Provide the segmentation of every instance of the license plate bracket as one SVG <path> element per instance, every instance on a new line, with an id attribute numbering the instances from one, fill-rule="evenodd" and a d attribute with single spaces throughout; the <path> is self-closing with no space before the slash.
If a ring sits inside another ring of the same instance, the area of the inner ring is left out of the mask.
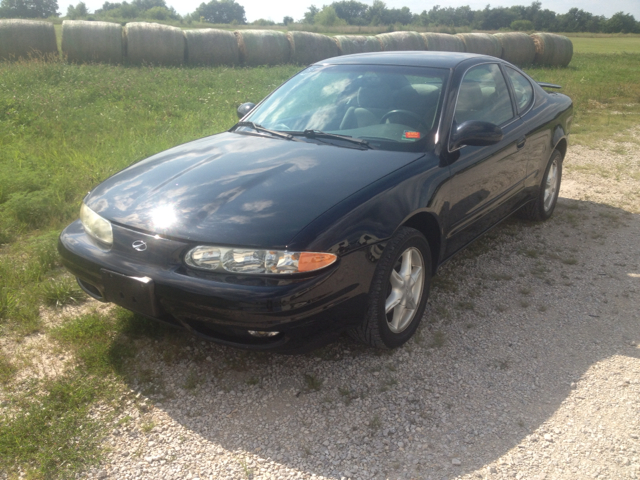
<path id="1" fill-rule="evenodd" d="M 148 277 L 133 277 L 105 269 L 101 269 L 105 300 L 121 306 L 127 309 L 146 316 L 158 317 L 158 303 L 155 297 L 154 290 L 154 281 Z"/>

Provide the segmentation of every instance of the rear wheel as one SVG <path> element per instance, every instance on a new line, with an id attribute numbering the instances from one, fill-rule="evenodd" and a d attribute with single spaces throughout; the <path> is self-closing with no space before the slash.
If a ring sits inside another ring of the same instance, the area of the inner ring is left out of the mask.
<path id="1" fill-rule="evenodd" d="M 402 226 L 387 245 L 376 269 L 369 294 L 369 305 L 367 314 L 362 324 L 350 333 L 355 339 L 375 347 L 389 349 L 398 347 L 408 341 L 415 332 L 424 313 L 428 296 L 431 276 L 431 256 L 428 242 L 418 230 Z"/>
<path id="2" fill-rule="evenodd" d="M 519 210 L 518 216 L 526 220 L 543 221 L 551 217 L 557 203 L 558 196 L 561 182 L 562 170 L 562 154 L 556 149 L 552 155 L 545 171 L 538 195 L 535 201 L 528 204 Z"/>

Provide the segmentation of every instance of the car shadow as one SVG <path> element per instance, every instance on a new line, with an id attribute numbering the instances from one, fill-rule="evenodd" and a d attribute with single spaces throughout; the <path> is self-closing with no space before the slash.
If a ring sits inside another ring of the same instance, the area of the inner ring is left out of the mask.
<path id="1" fill-rule="evenodd" d="M 179 466 L 167 439 L 188 434 L 197 439 L 208 460 L 230 451 L 234 460 L 218 470 L 192 459 L 192 475 L 235 478 L 253 476 L 279 465 L 282 478 L 313 475 L 331 478 L 428 478 L 449 479 L 487 468 L 524 441 L 536 441 L 544 424 L 560 410 L 567 399 L 582 395 L 581 380 L 588 371 L 613 356 L 640 358 L 637 294 L 640 287 L 640 216 L 600 204 L 561 198 L 553 218 L 546 223 L 527 223 L 510 218 L 442 267 L 434 281 L 428 308 L 418 334 L 403 348 L 387 353 L 360 346 L 345 337 L 325 347 L 305 355 L 292 356 L 238 351 L 179 334 L 167 334 L 159 340 L 147 339 L 140 348 L 129 386 L 151 399 L 139 415 L 159 425 L 131 438 L 150 473 L 168 463 Z"/>

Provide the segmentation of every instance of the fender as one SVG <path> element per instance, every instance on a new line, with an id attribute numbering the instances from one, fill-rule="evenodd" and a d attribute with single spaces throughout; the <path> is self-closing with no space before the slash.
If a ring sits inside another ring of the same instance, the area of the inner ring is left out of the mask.
<path id="1" fill-rule="evenodd" d="M 438 226 L 443 224 L 441 217 L 446 214 L 447 205 L 445 192 L 450 168 L 442 165 L 440 159 L 432 154 L 427 154 L 355 193 L 334 206 L 311 222 L 291 240 L 287 248 L 293 250 L 324 251 L 344 255 L 358 248 L 383 242 L 392 236 L 399 226 L 411 221 L 414 216 L 418 218 L 426 212 L 437 220 Z"/>

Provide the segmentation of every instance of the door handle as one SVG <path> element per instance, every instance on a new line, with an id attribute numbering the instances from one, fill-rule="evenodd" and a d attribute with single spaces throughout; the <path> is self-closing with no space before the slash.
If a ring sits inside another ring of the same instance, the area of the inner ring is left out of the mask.
<path id="1" fill-rule="evenodd" d="M 526 137 L 522 137 L 524 138 L 519 139 L 517 144 L 517 148 L 520 149 L 526 144 Z"/>

